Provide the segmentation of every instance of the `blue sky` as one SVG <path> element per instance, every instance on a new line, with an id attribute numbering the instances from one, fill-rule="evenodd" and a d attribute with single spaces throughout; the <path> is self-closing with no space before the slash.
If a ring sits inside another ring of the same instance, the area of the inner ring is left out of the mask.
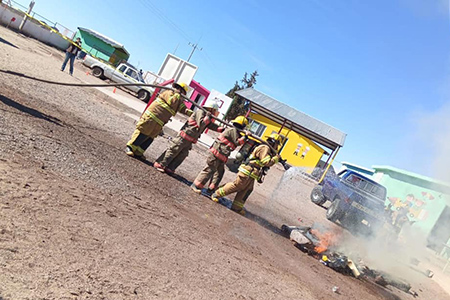
<path id="1" fill-rule="evenodd" d="M 260 74 L 255 88 L 348 134 L 345 144 L 336 161 L 348 161 L 367 167 L 374 165 L 390 165 L 429 176 L 443 178 L 442 165 L 450 167 L 450 161 L 442 150 L 448 146 L 442 144 L 442 140 L 450 140 L 450 125 L 438 121 L 448 115 L 442 112 L 448 107 L 450 94 L 449 67 L 450 25 L 448 0 L 379 0 L 375 1 L 357 0 L 293 0 L 278 2 L 257 0 L 201 1 L 104 0 L 88 1 L 36 0 L 35 11 L 74 30 L 79 26 L 94 29 L 124 44 L 131 55 L 130 62 L 146 70 L 157 71 L 167 53 L 176 50 L 176 56 L 187 59 L 192 49 L 188 44 L 198 42 L 203 49 L 194 53 L 191 62 L 200 67 L 195 78 L 207 88 L 227 92 L 244 73 L 257 70 Z"/>

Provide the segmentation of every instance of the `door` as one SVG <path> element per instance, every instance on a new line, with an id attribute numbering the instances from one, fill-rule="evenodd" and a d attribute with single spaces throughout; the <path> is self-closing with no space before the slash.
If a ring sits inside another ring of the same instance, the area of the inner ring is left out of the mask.
<path id="1" fill-rule="evenodd" d="M 125 76 L 124 75 L 128 68 L 126 65 L 123 65 L 118 68 L 119 69 L 114 70 L 113 74 L 112 75 L 111 80 L 118 83 L 130 83 L 125 80 Z"/>

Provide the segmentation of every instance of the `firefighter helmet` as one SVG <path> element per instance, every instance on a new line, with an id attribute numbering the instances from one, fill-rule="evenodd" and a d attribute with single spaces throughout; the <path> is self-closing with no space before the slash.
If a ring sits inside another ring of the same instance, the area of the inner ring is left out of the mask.
<path id="1" fill-rule="evenodd" d="M 246 117 L 242 116 L 238 116 L 230 123 L 234 124 L 238 124 L 244 126 L 244 127 L 248 125 L 248 121 Z"/>
<path id="2" fill-rule="evenodd" d="M 281 144 L 282 141 L 282 137 L 277 133 L 272 133 L 271 135 L 267 137 L 267 141 L 273 140 L 275 143 L 280 144 Z"/>
<path id="3" fill-rule="evenodd" d="M 177 88 L 181 90 L 184 95 L 186 95 L 189 89 L 189 88 L 186 83 L 178 82 L 173 84 L 174 88 Z M 184 90 L 184 94 L 183 92 Z"/>
<path id="4" fill-rule="evenodd" d="M 219 110 L 219 103 L 218 105 L 217 101 L 213 100 L 209 100 L 202 106 L 205 108 L 209 108 L 215 110 Z"/>

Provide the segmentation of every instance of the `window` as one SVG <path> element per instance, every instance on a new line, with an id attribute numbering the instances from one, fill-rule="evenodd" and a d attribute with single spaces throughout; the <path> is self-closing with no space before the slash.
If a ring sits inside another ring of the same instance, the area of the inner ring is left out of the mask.
<path id="1" fill-rule="evenodd" d="M 259 137 L 261 137 L 263 133 L 266 129 L 266 126 L 254 120 L 253 119 L 250 125 L 250 132 Z"/>
<path id="2" fill-rule="evenodd" d="M 124 73 L 127 67 L 124 65 L 120 67 L 119 70 L 120 71 L 123 73 L 123 71 Z"/>
<path id="3" fill-rule="evenodd" d="M 353 174 L 352 174 L 346 178 L 346 182 L 347 181 L 353 185 L 358 186 L 361 180 L 362 179 Z"/>
<path id="4" fill-rule="evenodd" d="M 137 72 L 136 72 L 133 70 L 129 68 L 126 72 L 125 74 L 129 76 L 134 79 L 138 80 L 138 76 Z"/>

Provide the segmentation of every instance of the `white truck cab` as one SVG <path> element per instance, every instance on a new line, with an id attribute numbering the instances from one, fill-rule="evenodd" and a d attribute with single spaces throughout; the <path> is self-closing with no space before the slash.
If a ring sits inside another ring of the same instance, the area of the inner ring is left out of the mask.
<path id="1" fill-rule="evenodd" d="M 107 78 L 114 82 L 119 83 L 145 83 L 141 75 L 137 69 L 132 65 L 126 62 L 123 62 L 118 65 L 117 68 L 107 63 L 101 61 L 89 55 L 86 55 L 83 61 L 84 65 L 92 69 L 92 75 L 98 78 L 104 79 Z M 148 102 L 153 92 L 151 88 L 135 85 L 137 86 L 130 86 L 124 87 L 127 89 L 135 93 L 136 97 L 144 102 Z"/>

